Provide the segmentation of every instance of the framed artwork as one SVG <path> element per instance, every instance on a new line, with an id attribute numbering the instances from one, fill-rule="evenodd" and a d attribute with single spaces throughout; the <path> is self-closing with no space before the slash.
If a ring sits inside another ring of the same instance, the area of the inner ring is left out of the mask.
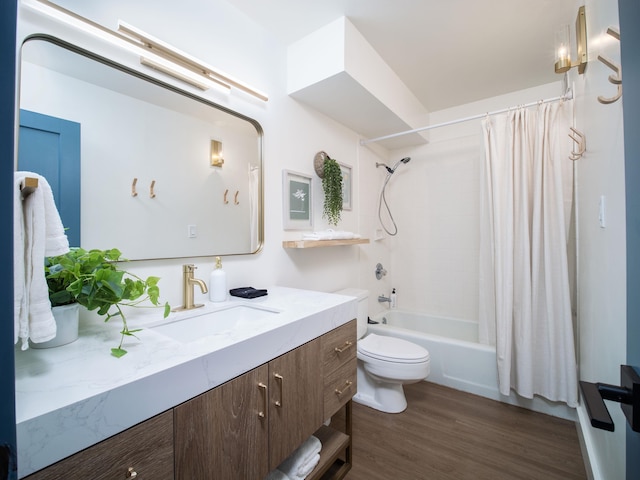
<path id="1" fill-rule="evenodd" d="M 343 206 L 343 210 L 352 210 L 352 167 L 348 165 L 339 162 L 340 167 L 342 174 L 342 186 Z"/>
<path id="2" fill-rule="evenodd" d="M 283 202 L 284 210 L 283 221 L 285 230 L 307 229 L 311 229 L 313 225 L 312 208 L 312 180 L 311 176 L 287 170 L 283 170 Z"/>

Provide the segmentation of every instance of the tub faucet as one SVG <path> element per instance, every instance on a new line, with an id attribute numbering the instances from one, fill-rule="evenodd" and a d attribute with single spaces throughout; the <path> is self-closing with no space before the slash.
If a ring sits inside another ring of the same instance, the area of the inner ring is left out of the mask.
<path id="1" fill-rule="evenodd" d="M 183 305 L 174 309 L 174 311 L 179 311 L 188 310 L 201 307 L 204 305 L 202 304 L 194 304 L 194 286 L 198 284 L 203 294 L 207 294 L 208 290 L 206 283 L 200 279 L 194 278 L 194 272 L 197 267 L 192 264 L 185 264 L 183 267 Z"/>
<path id="2" fill-rule="evenodd" d="M 383 295 L 379 295 L 378 298 L 378 302 L 381 303 L 388 302 L 390 306 L 391 304 L 391 300 L 390 298 Z"/>

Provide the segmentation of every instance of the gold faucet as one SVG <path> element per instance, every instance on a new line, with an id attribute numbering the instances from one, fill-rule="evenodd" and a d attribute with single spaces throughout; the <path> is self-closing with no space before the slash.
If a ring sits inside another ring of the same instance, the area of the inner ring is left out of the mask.
<path id="1" fill-rule="evenodd" d="M 197 267 L 192 264 L 185 264 L 183 267 L 183 305 L 174 309 L 173 311 L 180 311 L 193 309 L 204 306 L 201 304 L 194 304 L 194 285 L 199 285 L 203 294 L 207 294 L 208 290 L 206 283 L 200 279 L 194 278 L 194 272 Z"/>

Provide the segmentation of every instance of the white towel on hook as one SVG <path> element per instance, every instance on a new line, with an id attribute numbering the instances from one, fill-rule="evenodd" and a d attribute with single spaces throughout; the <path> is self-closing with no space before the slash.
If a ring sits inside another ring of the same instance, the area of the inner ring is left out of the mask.
<path id="1" fill-rule="evenodd" d="M 44 273 L 44 256 L 54 256 L 63 254 L 69 251 L 69 245 L 53 196 L 50 186 L 45 178 L 35 173 L 22 171 L 14 174 L 15 191 L 14 197 L 14 342 L 22 341 L 22 349 L 27 350 L 29 338 L 36 343 L 48 341 L 56 336 L 56 325 L 54 320 L 48 295 L 48 289 Z M 29 195 L 22 200 L 21 187 L 26 177 L 38 178 L 38 187 Z"/>

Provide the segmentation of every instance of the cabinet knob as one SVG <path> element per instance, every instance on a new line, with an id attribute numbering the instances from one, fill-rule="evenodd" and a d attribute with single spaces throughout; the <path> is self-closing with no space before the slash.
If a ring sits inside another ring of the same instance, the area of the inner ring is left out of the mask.
<path id="1" fill-rule="evenodd" d="M 137 477 L 137 473 L 134 469 L 133 467 L 129 467 L 127 471 L 126 478 L 135 478 Z"/>
<path id="2" fill-rule="evenodd" d="M 347 390 L 351 387 L 353 383 L 351 380 L 347 380 L 342 390 L 339 389 L 335 389 L 335 394 L 339 396 L 340 396 Z"/>
<path id="3" fill-rule="evenodd" d="M 353 342 L 349 341 L 346 341 L 342 347 L 335 347 L 335 352 L 340 353 L 342 353 L 348 349 L 352 346 L 353 346 Z"/>

